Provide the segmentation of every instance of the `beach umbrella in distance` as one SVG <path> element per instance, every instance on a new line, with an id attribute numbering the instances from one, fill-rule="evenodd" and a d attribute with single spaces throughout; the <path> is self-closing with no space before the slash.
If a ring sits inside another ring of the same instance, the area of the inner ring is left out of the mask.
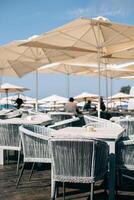
<path id="1" fill-rule="evenodd" d="M 50 102 L 54 104 L 63 103 L 63 104 L 67 102 L 69 100 L 67 98 L 57 95 L 54 94 L 54 95 L 49 96 L 44 98 L 39 101 L 40 104 L 49 103 L 50 103 Z"/>
<path id="2" fill-rule="evenodd" d="M 89 100 L 93 100 L 98 99 L 98 95 L 85 92 L 82 93 L 74 97 L 75 100 L 79 102 L 84 101 L 85 101 L 85 102 Z"/>
<path id="3" fill-rule="evenodd" d="M 100 69 L 101 57 L 105 55 L 105 54 L 109 54 L 134 46 L 134 26 L 132 26 L 120 24 L 110 22 L 109 20 L 103 17 L 99 17 L 95 19 L 83 18 L 81 18 L 77 19 L 56 29 L 42 35 L 26 43 L 23 45 L 38 47 L 36 48 L 41 47 L 43 48 L 46 44 L 58 46 L 61 48 L 79 48 L 92 51 L 97 54 L 98 71 L 98 75 L 99 79 L 98 87 L 99 99 L 100 97 L 100 73 L 99 75 Z M 100 117 L 100 109 L 98 109 L 98 114 Z M 100 108 L 100 103 L 98 103 L 98 108 Z"/>
<path id="4" fill-rule="evenodd" d="M 8 103 L 11 104 L 15 104 L 15 102 L 18 97 L 22 99 L 24 103 L 23 105 L 24 107 L 24 104 L 30 104 L 28 105 L 32 104 L 36 104 L 36 99 L 25 95 L 21 93 L 18 93 L 20 94 L 9 96 L 8 95 Z M 7 102 L 7 98 L 6 97 L 2 97 L 4 98 L 1 98 L 0 103 L 2 104 L 6 104 Z"/>
<path id="5" fill-rule="evenodd" d="M 9 100 L 13 101 L 11 102 L 15 102 L 15 101 L 18 97 L 22 99 L 23 100 L 25 104 L 36 104 L 36 98 L 34 98 L 27 96 L 23 94 L 19 94 L 17 95 L 9 96 L 8 99 Z"/>
<path id="6" fill-rule="evenodd" d="M 98 67 L 91 64 L 92 65 L 85 65 L 80 63 L 78 64 L 71 64 L 71 61 L 69 62 L 70 61 L 66 62 L 68 61 L 63 61 L 61 62 L 55 63 L 46 65 L 39 68 L 38 72 L 43 73 L 50 73 L 54 74 L 55 73 L 59 73 L 66 74 L 67 76 L 67 91 L 68 95 L 67 95 L 69 98 L 70 94 L 70 81 L 69 76 L 72 75 L 83 75 L 84 72 L 88 72 L 88 75 L 94 75 L 94 72 L 97 68 Z"/>
<path id="7" fill-rule="evenodd" d="M 112 96 L 108 97 L 108 99 L 112 100 L 111 103 L 112 105 L 112 101 L 120 101 L 120 106 L 121 104 L 122 99 L 123 100 L 126 101 L 130 99 L 130 95 L 120 92 Z"/>
<path id="8" fill-rule="evenodd" d="M 108 98 L 111 99 L 112 97 L 112 100 L 122 100 L 120 99 L 128 100 L 130 97 L 131 96 L 125 93 L 120 92 L 116 94 L 111 97 Z"/>
<path id="9" fill-rule="evenodd" d="M 44 104 L 43 107 L 46 108 L 50 108 L 48 109 L 53 108 L 55 111 L 56 108 L 60 108 L 63 107 L 64 104 L 67 103 L 68 99 L 62 96 L 56 95 L 55 94 L 44 98 L 39 101 L 40 104 Z"/>
<path id="10" fill-rule="evenodd" d="M 11 93 L 21 93 L 25 91 L 30 90 L 26 88 L 21 86 L 15 85 L 8 83 L 2 83 L 4 84 L 0 85 L 0 91 L 1 93 L 5 93 L 6 94 L 7 102 L 7 109 L 8 107 L 8 94 Z"/>

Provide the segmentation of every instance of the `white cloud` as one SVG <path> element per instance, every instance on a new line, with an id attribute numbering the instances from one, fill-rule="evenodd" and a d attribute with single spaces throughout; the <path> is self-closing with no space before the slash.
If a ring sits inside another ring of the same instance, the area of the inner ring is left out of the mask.
<path id="1" fill-rule="evenodd" d="M 91 3 L 90 1 L 90 4 L 86 7 L 84 7 L 78 8 L 69 12 L 68 14 L 74 17 L 85 16 L 93 17 L 102 15 L 100 16 L 112 17 L 117 16 L 122 17 L 132 15 L 134 12 L 133 0 L 105 0 L 97 1 L 99 0 L 95 0 Z"/>

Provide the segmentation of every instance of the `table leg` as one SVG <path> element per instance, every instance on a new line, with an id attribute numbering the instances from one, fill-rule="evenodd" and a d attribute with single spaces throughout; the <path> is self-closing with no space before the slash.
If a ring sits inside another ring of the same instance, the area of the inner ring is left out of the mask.
<path id="1" fill-rule="evenodd" d="M 115 200 L 115 141 L 114 143 L 110 143 L 110 150 L 109 165 L 109 200 Z"/>

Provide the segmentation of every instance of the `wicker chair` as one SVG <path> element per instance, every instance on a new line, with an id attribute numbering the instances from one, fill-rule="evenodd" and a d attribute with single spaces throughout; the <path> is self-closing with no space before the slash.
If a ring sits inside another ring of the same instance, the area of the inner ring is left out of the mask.
<path id="1" fill-rule="evenodd" d="M 55 199 L 57 187 L 58 187 L 57 182 L 63 182 L 63 190 L 64 188 L 65 182 L 76 183 L 80 183 L 91 184 L 91 189 L 90 198 L 91 200 L 93 199 L 93 195 L 94 183 L 98 180 L 103 179 L 107 172 L 108 167 L 108 155 L 109 149 L 108 145 L 104 142 L 99 140 L 89 139 L 56 139 L 52 138 L 51 141 L 52 163 L 52 174 L 51 179 L 52 177 L 51 194 L 51 199 Z M 64 193 L 64 189 L 63 192 L 63 196 L 65 199 Z"/>
<path id="2" fill-rule="evenodd" d="M 134 135 L 129 136 L 129 139 L 125 140 L 124 141 L 124 137 L 122 141 L 120 140 L 117 142 L 116 147 L 116 157 L 117 171 L 119 176 L 118 177 L 118 186 L 121 186 L 123 178 L 124 177 L 128 178 L 132 180 L 134 180 Z"/>
<path id="3" fill-rule="evenodd" d="M 118 129 L 122 127 L 118 124 L 112 122 L 108 120 L 95 117 L 84 115 L 84 117 L 86 125 L 84 126 L 92 126 L 98 128 L 111 128 L 116 129 L 117 128 Z"/>
<path id="4" fill-rule="evenodd" d="M 129 135 L 134 135 L 134 121 L 132 120 L 126 119 L 122 119 L 118 121 L 119 124 L 124 128 L 125 128 L 126 131 L 124 132 L 123 136 L 126 137 L 128 136 L 129 138 Z"/>
<path id="5" fill-rule="evenodd" d="M 3 152 L 4 155 L 4 150 L 6 150 L 7 152 L 7 159 L 8 157 L 8 152 L 10 150 L 17 151 L 19 152 L 18 157 L 17 172 L 18 170 L 19 160 L 21 147 L 20 146 L 20 142 L 19 129 L 19 125 L 15 124 L 6 124 L 2 122 L 1 124 L 0 122 L 0 148 Z"/>
<path id="6" fill-rule="evenodd" d="M 19 117 L 23 116 L 22 115 L 22 110 L 18 109 L 14 110 L 12 110 L 6 114 L 5 115 L 4 119 L 9 119 Z"/>
<path id="7" fill-rule="evenodd" d="M 33 163 L 31 173 L 29 177 L 29 181 L 32 175 L 35 163 L 51 163 L 51 158 L 48 143 L 48 139 L 50 138 L 49 134 L 50 136 L 51 129 L 48 128 L 43 126 L 35 125 L 24 125 L 19 128 L 19 129 L 21 137 L 22 146 L 24 158 L 24 162 L 16 185 L 18 187 L 20 181 L 23 173 L 24 172 L 25 164 L 28 163 Z"/>
<path id="8" fill-rule="evenodd" d="M 55 122 L 55 124 L 48 126 L 49 128 L 56 129 L 56 130 L 70 126 L 74 126 L 78 125 L 79 121 L 79 118 L 77 117 L 72 117 L 71 119 L 67 119 L 57 122 Z"/>

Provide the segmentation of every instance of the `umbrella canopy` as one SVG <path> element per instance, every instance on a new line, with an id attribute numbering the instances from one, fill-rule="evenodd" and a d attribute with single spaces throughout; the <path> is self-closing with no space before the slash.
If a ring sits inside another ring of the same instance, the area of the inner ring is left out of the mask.
<path id="1" fill-rule="evenodd" d="M 7 108 L 8 106 L 8 93 L 17 93 L 15 92 L 19 93 L 23 92 L 28 90 L 29 89 L 19 86 L 8 83 L 5 83 L 1 85 L 0 88 L 0 92 L 2 93 L 6 93 L 7 103 Z"/>
<path id="2" fill-rule="evenodd" d="M 130 97 L 130 95 L 120 92 L 110 97 L 108 97 L 108 99 L 117 100 L 122 100 L 120 99 L 128 100 Z"/>
<path id="3" fill-rule="evenodd" d="M 1 75 L 8 75 L 8 76 L 12 75 L 21 77 L 22 76 L 32 71 L 37 71 L 37 68 L 45 64 L 61 61 L 62 60 L 71 59 L 87 53 L 87 49 L 86 51 L 79 48 L 71 50 L 69 48 L 66 50 L 61 49 L 55 46 L 52 49 L 51 45 L 45 45 L 45 47 L 41 48 L 39 48 L 23 46 L 22 45 L 24 42 L 24 40 L 22 41 L 15 41 L 6 45 L 1 46 L 0 49 L 0 71 Z M 36 81 L 36 94 L 38 100 L 38 81 Z M 30 39 L 26 40 L 25 41 L 31 41 L 31 37 Z M 37 75 L 36 78 L 38 79 Z"/>
<path id="4" fill-rule="evenodd" d="M 75 100 L 79 102 L 82 101 L 93 100 L 98 98 L 98 95 L 85 92 L 82 93 L 74 97 Z"/>
<path id="5" fill-rule="evenodd" d="M 69 100 L 67 98 L 60 96 L 56 95 L 52 95 L 50 96 L 49 96 L 40 100 L 39 102 L 40 104 L 45 103 L 49 103 L 47 102 L 51 103 L 50 102 L 54 104 L 59 103 L 65 103 Z"/>
<path id="6" fill-rule="evenodd" d="M 55 49 L 48 49 L 48 48 L 47 44 L 46 47 L 42 48 L 38 48 L 22 46 L 20 45 L 25 41 L 14 41 L 14 42 L 4 45 L 0 47 L 0 72 L 2 75 L 13 76 L 18 76 L 20 77 L 32 71 L 34 71 L 39 67 L 45 64 L 46 64 L 63 60 L 70 59 L 74 58 L 83 54 L 85 54 L 85 52 L 74 51 L 70 51 Z"/>
<path id="7" fill-rule="evenodd" d="M 65 62 L 55 63 L 51 64 L 43 66 L 44 67 L 40 67 L 38 71 L 42 73 L 61 73 L 69 75 L 80 75 L 84 73 L 82 72 L 88 71 L 91 76 L 97 68 L 97 66 L 91 65 L 85 65 L 81 63 L 77 64 L 71 64 L 71 60 L 70 62 L 67 62 L 63 61 Z"/>
<path id="8" fill-rule="evenodd" d="M 109 53 L 116 52 L 122 49 L 125 49 L 129 47 L 134 45 L 134 26 L 132 26 L 120 24 L 110 22 L 109 20 L 103 17 L 99 17 L 97 18 L 92 19 L 86 18 L 79 18 L 52 31 L 41 35 L 41 36 L 34 38 L 30 41 L 26 43 L 25 44 L 25 45 L 37 47 L 45 47 L 46 44 L 53 45 L 61 47 L 70 48 L 78 48 L 90 50 L 96 52 L 98 48 L 102 50 L 100 51 L 104 53 Z"/>
<path id="9" fill-rule="evenodd" d="M 12 93 L 19 92 L 17 93 L 23 92 L 27 90 L 30 90 L 26 88 L 21 86 L 15 85 L 9 83 L 5 83 L 1 85 L 0 88 L 0 92 L 3 93 L 7 93 L 5 92 Z"/>
<path id="10" fill-rule="evenodd" d="M 67 24 L 52 31 L 42 35 L 24 44 L 24 45 L 37 47 L 41 47 L 43 48 L 46 44 L 58 46 L 61 48 L 71 48 L 75 49 L 76 48 L 80 48 L 85 50 L 89 50 L 95 53 L 96 54 L 97 52 L 97 60 L 99 72 L 98 71 L 99 78 L 99 82 L 98 87 L 99 97 L 100 98 L 100 66 L 101 61 L 100 58 L 106 54 L 110 54 L 114 52 L 134 46 L 134 26 L 131 26 L 114 23 L 110 22 L 107 18 L 100 17 L 96 19 L 80 18 L 75 20 Z M 100 99 L 99 100 L 98 103 L 98 116 L 100 116 Z"/>
<path id="11" fill-rule="evenodd" d="M 19 98 L 21 98 L 24 102 L 26 104 L 35 104 L 36 103 L 36 99 L 28 96 L 22 95 L 24 94 L 21 94 L 17 95 L 8 96 L 8 103 L 10 104 L 14 104 L 15 102 L 19 95 Z M 1 98 L 0 103 L 2 104 L 6 104 L 7 100 L 6 97 L 2 97 L 4 98 Z"/>
<path id="12" fill-rule="evenodd" d="M 69 75 L 83 75 L 84 72 L 88 72 L 88 76 L 90 73 L 90 75 L 94 75 L 94 72 L 97 68 L 97 66 L 88 65 L 80 64 L 81 63 L 77 64 L 71 64 L 71 60 L 70 62 L 65 61 L 63 61 L 59 63 L 55 63 L 44 66 L 40 68 L 39 67 L 39 72 L 44 73 L 62 73 L 67 75 L 67 94 L 69 98 L 70 94 L 70 82 Z M 67 62 L 67 64 L 65 63 Z"/>
<path id="13" fill-rule="evenodd" d="M 134 80 L 134 76 L 125 76 L 120 78 L 125 79 Z"/>
<path id="14" fill-rule="evenodd" d="M 17 94 L 19 95 L 10 96 L 9 95 L 8 100 L 12 100 L 10 101 L 15 102 L 18 97 L 22 99 L 23 100 L 25 104 L 35 104 L 36 103 L 36 99 L 28 96 L 26 96 L 22 94 Z"/>
<path id="15" fill-rule="evenodd" d="M 128 75 L 126 76 L 133 75 L 134 75 L 134 70 L 120 69 L 116 69 L 119 67 L 114 67 L 112 68 L 101 69 L 100 71 L 100 75 L 105 77 L 112 78 L 119 78 L 123 76 L 124 76 Z"/>

